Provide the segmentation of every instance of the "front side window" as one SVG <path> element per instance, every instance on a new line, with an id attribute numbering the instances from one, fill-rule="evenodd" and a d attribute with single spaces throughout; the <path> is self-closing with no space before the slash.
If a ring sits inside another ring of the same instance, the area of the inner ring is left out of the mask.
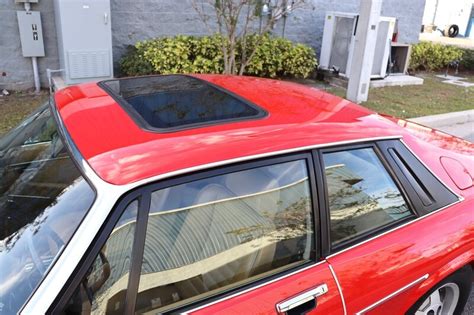
<path id="1" fill-rule="evenodd" d="M 75 165 L 58 134 L 57 128 L 48 108 L 44 106 L 0 140 L 0 314 L 16 314 L 40 282 L 67 243 L 92 204 L 95 197 L 94 192 Z"/>
<path id="2" fill-rule="evenodd" d="M 130 270 L 132 258 L 132 252 L 138 207 L 138 201 L 133 201 L 127 207 L 102 248 L 80 283 L 63 311 L 64 314 L 123 314 L 124 310 Z"/>
<path id="3" fill-rule="evenodd" d="M 277 272 L 308 262 L 313 244 L 312 210 L 306 160 L 300 160 L 221 175 L 159 190 L 152 193 L 138 293 L 136 303 L 136 313 L 159 313 L 224 291 Z"/>
<path id="4" fill-rule="evenodd" d="M 323 153 L 323 157 L 330 215 L 331 243 L 337 245 L 356 237 L 406 218 L 412 215 L 401 193 L 372 148 L 364 148 Z"/>

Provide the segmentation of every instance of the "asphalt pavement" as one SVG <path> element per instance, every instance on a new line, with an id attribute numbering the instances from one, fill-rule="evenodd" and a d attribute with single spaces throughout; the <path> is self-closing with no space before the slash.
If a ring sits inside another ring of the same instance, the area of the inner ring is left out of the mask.
<path id="1" fill-rule="evenodd" d="M 412 119 L 414 121 L 427 126 L 438 129 L 453 135 L 460 137 L 469 141 L 474 142 L 474 110 L 467 111 L 459 112 L 423 117 Z M 462 315 L 474 315 L 474 284 L 473 284 L 468 302 Z"/>

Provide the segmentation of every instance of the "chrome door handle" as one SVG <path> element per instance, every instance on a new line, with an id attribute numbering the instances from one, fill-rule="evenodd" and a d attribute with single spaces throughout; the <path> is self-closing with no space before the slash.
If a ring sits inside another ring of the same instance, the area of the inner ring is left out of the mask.
<path id="1" fill-rule="evenodd" d="M 292 309 L 310 301 L 315 299 L 320 296 L 328 292 L 328 288 L 326 284 L 323 284 L 297 295 L 281 302 L 276 305 L 276 308 L 279 313 L 284 313 Z"/>

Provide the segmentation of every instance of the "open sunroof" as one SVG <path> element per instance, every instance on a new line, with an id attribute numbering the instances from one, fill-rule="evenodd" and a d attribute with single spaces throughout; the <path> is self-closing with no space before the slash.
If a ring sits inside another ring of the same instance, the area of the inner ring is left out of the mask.
<path id="1" fill-rule="evenodd" d="M 111 95 L 130 115 L 144 129 L 160 132 L 168 132 L 233 121 L 256 119 L 268 115 L 263 109 L 224 89 L 208 82 L 194 77 L 185 75 L 162 75 L 158 76 L 151 76 L 100 81 L 99 85 Z"/>

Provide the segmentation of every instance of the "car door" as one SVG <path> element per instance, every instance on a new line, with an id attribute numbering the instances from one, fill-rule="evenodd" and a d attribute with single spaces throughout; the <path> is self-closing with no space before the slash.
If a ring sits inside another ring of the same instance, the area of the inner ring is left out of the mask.
<path id="1" fill-rule="evenodd" d="M 72 281 L 55 309 L 64 313 L 81 312 L 87 314 L 104 313 L 111 314 L 128 313 L 147 314 L 180 312 L 201 314 L 205 313 L 238 314 L 246 313 L 261 314 L 287 313 L 292 314 L 343 314 L 343 303 L 335 280 L 327 262 L 321 259 L 319 252 L 321 241 L 314 172 L 311 153 L 299 154 L 245 163 L 198 173 L 145 186 L 124 199 L 107 234 L 105 243 L 95 246 L 95 251 L 77 272 L 77 280 Z"/>
<path id="2" fill-rule="evenodd" d="M 431 216 L 422 222 L 419 218 L 458 201 L 457 197 L 437 180 L 400 142 L 396 140 L 372 144 L 327 149 L 319 152 L 325 188 L 325 198 L 329 237 L 327 261 L 334 270 L 339 281 L 346 304 L 348 314 L 404 314 L 434 283 L 436 274 L 449 260 L 459 254 L 449 248 L 446 236 L 456 237 L 455 224 L 450 227 L 445 223 L 449 215 L 440 212 L 438 217 Z"/>

